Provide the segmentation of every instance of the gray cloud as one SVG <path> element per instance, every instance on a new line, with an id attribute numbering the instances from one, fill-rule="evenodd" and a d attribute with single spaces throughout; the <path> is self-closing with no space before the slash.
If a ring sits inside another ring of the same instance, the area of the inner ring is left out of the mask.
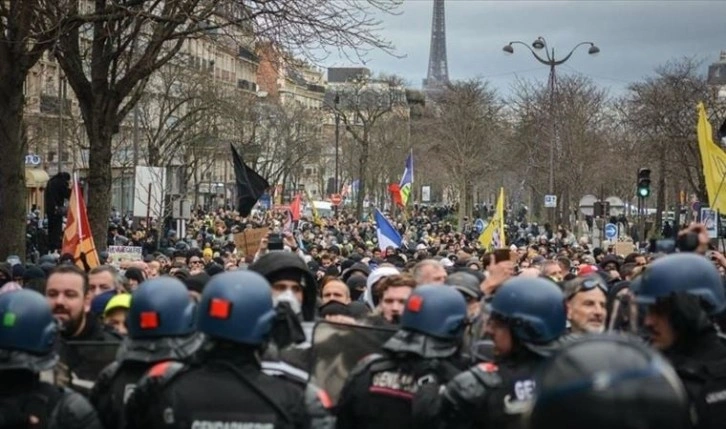
<path id="1" fill-rule="evenodd" d="M 684 56 L 695 56 L 706 61 L 704 68 L 718 58 L 720 50 L 726 50 L 726 1 L 496 1 L 452 0 L 446 2 L 449 73 L 452 79 L 465 79 L 479 76 L 487 79 L 505 95 L 516 76 L 545 80 L 547 76 L 547 67 L 538 63 L 524 47 L 515 47 L 515 55 L 507 56 L 500 50 L 508 41 L 519 40 L 529 43 L 540 35 L 544 36 L 560 56 L 564 55 L 579 41 L 594 41 L 601 49 L 601 54 L 591 58 L 584 49 L 575 53 L 570 61 L 558 69 L 558 73 L 580 72 L 616 92 L 621 91 L 627 84 L 651 74 L 656 66 Z M 432 2 L 428 0 L 407 0 L 398 16 L 381 16 L 384 28 L 382 34 L 396 45 L 397 51 L 407 57 L 398 59 L 381 52 L 372 52 L 366 65 L 376 72 L 395 73 L 404 77 L 414 86 L 419 86 L 426 73 L 429 51 Z M 348 63 L 335 59 L 328 64 L 344 65 Z"/>

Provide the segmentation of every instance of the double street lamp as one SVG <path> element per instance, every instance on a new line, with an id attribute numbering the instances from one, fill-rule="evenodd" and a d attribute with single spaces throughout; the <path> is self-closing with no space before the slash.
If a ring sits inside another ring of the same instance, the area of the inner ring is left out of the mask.
<path id="1" fill-rule="evenodd" d="M 521 45 L 525 47 L 530 51 L 537 61 L 550 67 L 548 86 L 550 102 L 550 118 L 554 117 L 556 80 L 556 67 L 568 61 L 577 49 L 582 46 L 589 45 L 588 54 L 595 55 L 599 53 L 600 49 L 592 42 L 581 42 L 574 46 L 568 54 L 558 60 L 555 55 L 555 49 L 549 47 L 545 38 L 540 36 L 530 45 L 520 41 L 512 41 L 503 47 L 503 51 L 508 54 L 514 54 L 514 49 L 513 45 Z M 549 194 L 554 195 L 554 170 L 555 152 L 557 136 L 556 131 L 556 121 L 551 119 L 552 135 L 550 140 L 549 167 Z M 545 56 L 536 53 L 544 49 Z M 555 220 L 551 217 L 551 221 Z"/>

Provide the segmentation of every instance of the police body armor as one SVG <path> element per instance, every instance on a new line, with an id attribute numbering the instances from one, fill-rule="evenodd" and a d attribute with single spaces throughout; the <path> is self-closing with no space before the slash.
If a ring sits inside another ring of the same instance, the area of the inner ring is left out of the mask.
<path id="1" fill-rule="evenodd" d="M 137 383 L 150 367 L 148 363 L 128 361 L 123 363 L 114 362 L 101 372 L 91 392 L 90 399 L 92 404 L 98 412 L 99 418 L 106 429 L 117 428 L 125 428 L 124 406 L 135 389 Z"/>
<path id="2" fill-rule="evenodd" d="M 708 429 L 723 428 L 726 421 L 726 359 L 717 361 L 703 362 L 695 360 L 690 360 L 676 367 L 676 371 L 685 387 L 691 402 L 691 419 L 696 429 Z"/>
<path id="3" fill-rule="evenodd" d="M 430 415 L 430 419 L 439 419 L 443 421 L 442 427 L 453 428 L 475 428 L 479 427 L 503 429 L 514 429 L 523 427 L 522 418 L 531 407 L 534 396 L 535 387 L 534 374 L 540 360 L 528 360 L 526 361 L 507 361 L 497 364 L 487 362 L 479 364 L 455 377 L 447 386 L 443 394 L 443 404 L 439 407 L 433 407 L 428 412 L 440 411 L 440 416 Z"/>
<path id="4" fill-rule="evenodd" d="M 389 428 L 424 427 L 431 423 L 424 408 L 418 405 L 415 399 L 423 386 L 432 386 L 435 392 L 461 371 L 460 369 L 447 360 L 417 358 L 409 361 L 396 359 L 390 354 L 383 355 L 375 354 L 363 359 L 352 372 L 350 380 L 342 391 L 339 405 L 341 410 L 338 416 L 338 429 L 357 428 Z"/>
<path id="5" fill-rule="evenodd" d="M 186 365 L 176 362 L 166 362 L 155 365 L 139 383 L 130 398 L 126 409 L 127 427 L 141 429 L 162 426 L 172 428 L 235 427 L 253 427 L 263 429 L 298 428 L 307 426 L 308 418 L 306 414 L 301 391 L 289 384 L 268 376 L 253 366 L 237 365 L 224 359 L 216 359 L 205 362 L 204 366 Z"/>
<path id="6" fill-rule="evenodd" d="M 36 386 L 27 391 L 10 393 L 0 396 L 0 427 L 4 429 L 26 428 L 41 429 L 102 429 L 94 411 L 85 399 L 78 393 L 68 389 L 51 385 L 40 381 Z M 39 421 L 32 425 L 28 423 L 31 415 Z"/>

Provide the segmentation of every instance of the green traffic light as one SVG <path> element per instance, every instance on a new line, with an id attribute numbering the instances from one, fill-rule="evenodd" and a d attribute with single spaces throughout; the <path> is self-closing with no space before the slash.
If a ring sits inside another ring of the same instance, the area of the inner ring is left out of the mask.
<path id="1" fill-rule="evenodd" d="M 647 188 L 639 188 L 638 190 L 639 196 L 645 198 L 649 196 L 650 194 L 650 190 Z"/>

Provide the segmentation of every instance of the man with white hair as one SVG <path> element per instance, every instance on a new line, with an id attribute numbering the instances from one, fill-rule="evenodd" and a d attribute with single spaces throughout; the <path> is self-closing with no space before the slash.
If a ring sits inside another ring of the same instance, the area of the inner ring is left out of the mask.
<path id="1" fill-rule="evenodd" d="M 433 259 L 426 259 L 416 264 L 416 265 L 413 269 L 413 275 L 417 285 L 432 285 L 436 284 L 443 285 L 445 282 L 447 277 L 447 273 L 442 263 Z"/>
<path id="2" fill-rule="evenodd" d="M 600 333 L 604 332 L 607 313 L 606 307 L 607 295 L 607 287 L 601 277 L 597 274 L 592 274 L 582 277 L 578 277 L 566 283 L 564 289 L 565 300 L 567 309 L 567 318 L 571 326 L 571 332 L 575 334 Z"/>

